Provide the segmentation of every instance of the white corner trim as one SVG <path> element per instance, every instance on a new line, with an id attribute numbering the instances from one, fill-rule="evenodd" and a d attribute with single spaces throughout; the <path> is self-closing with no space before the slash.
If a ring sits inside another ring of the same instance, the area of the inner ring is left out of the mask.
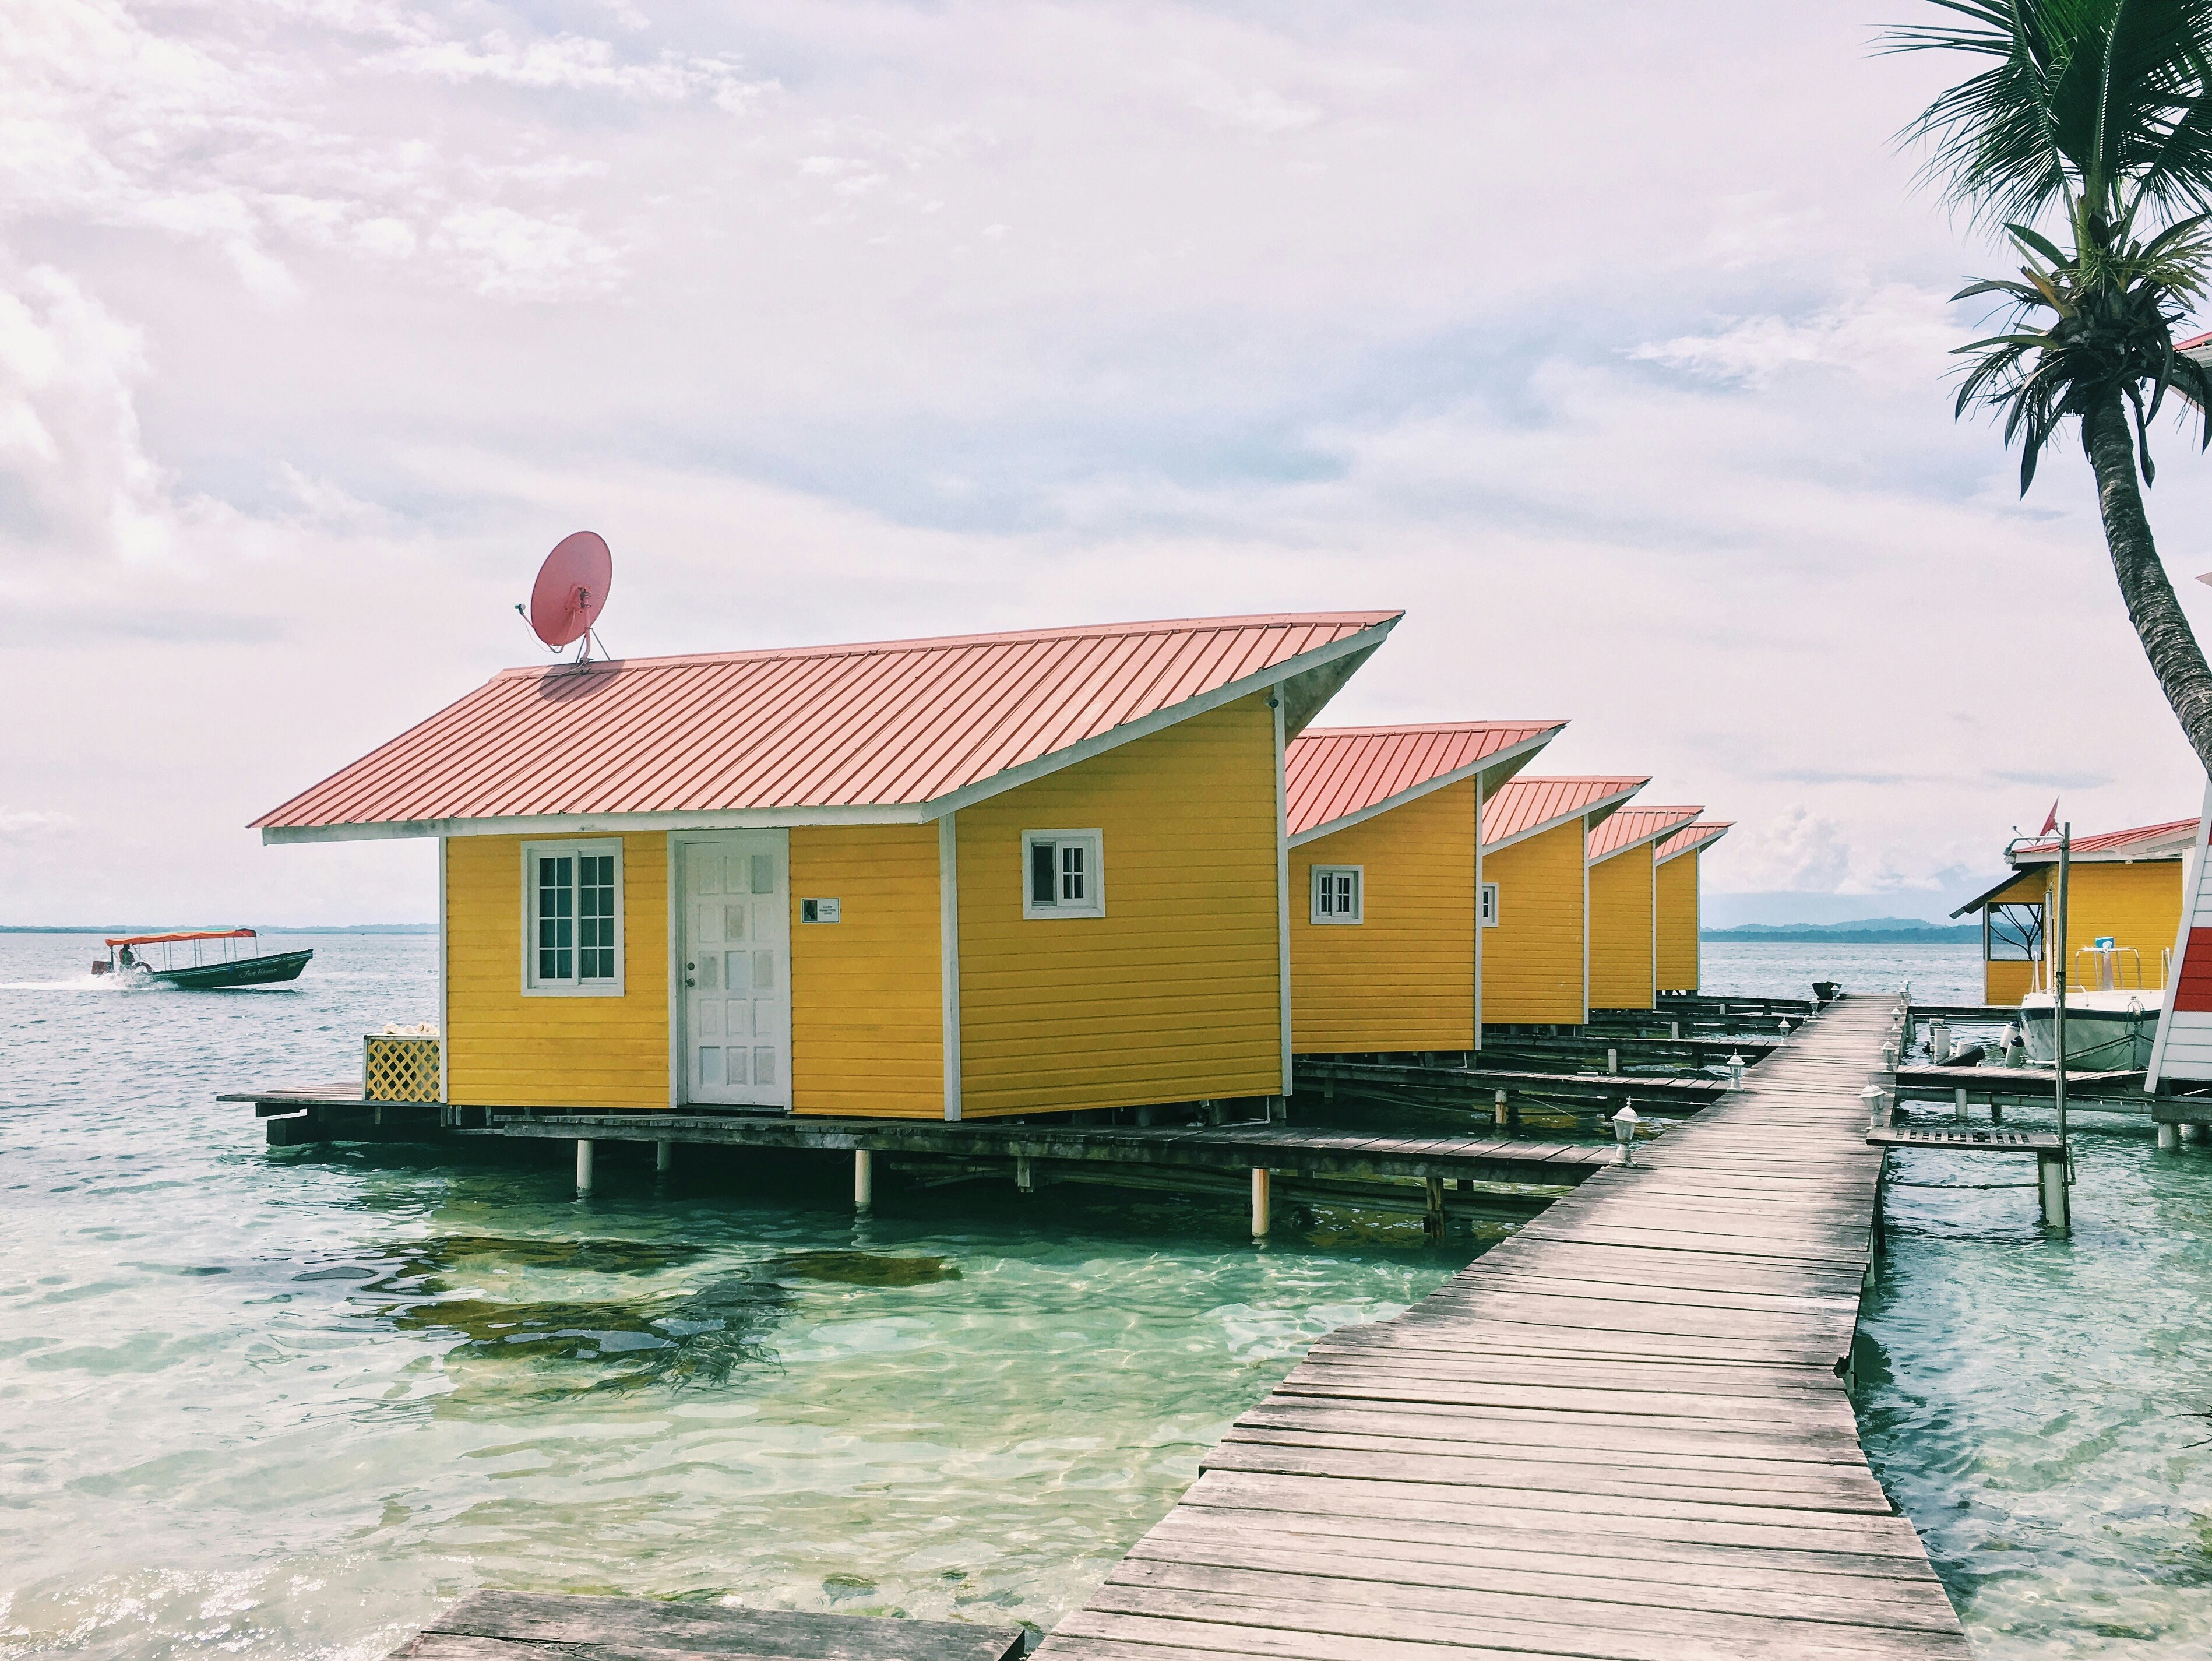
<path id="1" fill-rule="evenodd" d="M 675 830 L 666 833 L 665 874 L 667 974 L 666 983 L 669 1055 L 669 1102 L 672 1111 L 683 1106 L 687 1080 L 685 1024 L 689 1016 L 683 964 L 684 945 L 684 846 Z"/>
<path id="2" fill-rule="evenodd" d="M 1474 890 L 1473 1050 L 1479 1051 L 1482 1045 L 1483 992 L 1483 948 L 1486 926 L 1483 916 L 1484 887 L 1482 837 L 1482 790 L 1479 782 L 1474 793 Z"/>
<path id="3" fill-rule="evenodd" d="M 956 815 L 948 812 L 938 820 L 940 915 L 940 994 L 943 1064 L 943 1111 L 945 1121 L 959 1121 L 963 1111 L 963 1068 L 959 940 L 958 851 Z M 1021 877 L 1025 885 L 1029 877 L 1024 870 Z"/>
<path id="4" fill-rule="evenodd" d="M 1289 870 L 1290 840 L 1288 836 L 1285 721 L 1279 692 L 1270 699 L 1273 736 L 1276 808 L 1276 868 L 1278 888 L 1279 1017 L 1280 1043 L 1280 1094 L 1287 1099 L 1293 1092 L 1294 1068 L 1292 1051 L 1292 989 L 1291 965 Z"/>
<path id="5" fill-rule="evenodd" d="M 438 885 L 438 976 L 439 1098 L 441 1105 L 450 1109 L 450 966 L 449 890 L 446 838 L 438 840 L 437 881 Z"/>
<path id="6" fill-rule="evenodd" d="M 1419 783 L 1364 808 L 1298 832 L 1290 838 L 1293 849 L 1355 826 L 1407 803 L 1536 751 L 1550 743 L 1562 727 L 1554 727 L 1532 739 L 1505 748 L 1463 766 Z"/>

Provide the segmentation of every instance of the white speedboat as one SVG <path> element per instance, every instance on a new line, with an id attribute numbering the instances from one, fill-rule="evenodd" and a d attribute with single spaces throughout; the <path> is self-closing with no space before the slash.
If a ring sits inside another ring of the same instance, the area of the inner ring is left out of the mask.
<path id="1" fill-rule="evenodd" d="M 2069 1070 L 2140 1070 L 2148 1067 L 2166 995 L 2161 988 L 2090 990 L 2069 989 L 2067 995 L 2067 1064 Z M 2019 1016 L 2028 1062 L 2048 1066 L 2055 1063 L 2055 998 L 2050 991 L 2032 992 L 2022 998 Z"/>

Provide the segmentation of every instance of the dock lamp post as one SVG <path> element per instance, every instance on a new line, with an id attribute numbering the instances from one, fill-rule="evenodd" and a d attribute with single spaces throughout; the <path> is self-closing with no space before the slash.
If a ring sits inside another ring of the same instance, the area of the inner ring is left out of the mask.
<path id="1" fill-rule="evenodd" d="M 1868 1111 L 1868 1129 L 1871 1130 L 1885 1128 L 1889 1116 L 1885 1110 L 1886 1092 L 1878 1086 L 1869 1083 L 1859 1094 Z"/>
<path id="2" fill-rule="evenodd" d="M 1633 1141 L 1640 1120 L 1631 1101 L 1613 1116 L 1611 1120 L 1620 1151 L 1620 1163 L 1634 1165 Z"/>
<path id="3" fill-rule="evenodd" d="M 1740 1053 L 1732 1053 L 1727 1064 L 1729 1076 L 1729 1088 L 1733 1091 L 1740 1091 L 1742 1087 L 1742 1078 L 1744 1068 L 1744 1062 Z"/>

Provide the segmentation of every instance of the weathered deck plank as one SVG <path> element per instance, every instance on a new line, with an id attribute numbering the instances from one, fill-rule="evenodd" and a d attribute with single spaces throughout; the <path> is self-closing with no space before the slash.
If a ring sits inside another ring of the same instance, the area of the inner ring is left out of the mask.
<path id="1" fill-rule="evenodd" d="M 1049 1661 L 1219 1661 L 1232 1656 L 1334 1661 L 1558 1655 L 1613 1661 L 1704 1661 L 1712 1657 L 1964 1661 L 1967 1643 L 1910 1524 L 1894 1513 L 1866 1465 L 1842 1378 L 1873 1236 L 1881 1151 L 1868 1147 L 1857 1090 L 1877 1065 L 1890 1021 L 1878 1003 L 1846 1001 L 1809 1024 L 1722 1102 L 1639 1153 L 1640 1165 L 1601 1171 L 1402 1317 L 1327 1338 L 1209 1454 L 1199 1482 L 1044 1646 Z"/>

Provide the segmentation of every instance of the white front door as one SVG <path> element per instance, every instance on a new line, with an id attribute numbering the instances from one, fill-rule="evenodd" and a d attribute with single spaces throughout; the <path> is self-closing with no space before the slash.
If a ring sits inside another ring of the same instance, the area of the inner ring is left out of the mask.
<path id="1" fill-rule="evenodd" d="M 686 1102 L 791 1108 L 788 858 L 788 832 L 777 830 L 716 833 L 678 843 L 683 899 L 680 970 L 684 988 L 684 1093 Z"/>

